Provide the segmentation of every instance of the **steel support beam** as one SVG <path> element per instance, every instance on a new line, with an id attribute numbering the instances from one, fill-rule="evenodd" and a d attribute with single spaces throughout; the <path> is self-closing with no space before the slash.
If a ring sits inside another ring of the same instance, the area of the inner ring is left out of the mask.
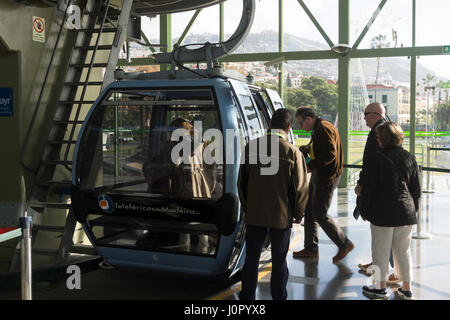
<path id="1" fill-rule="evenodd" d="M 148 38 L 143 31 L 141 31 L 141 35 L 145 43 L 148 45 L 151 52 L 154 53 L 156 52 L 154 48 L 151 44 L 151 43 Z"/>
<path id="2" fill-rule="evenodd" d="M 171 14 L 161 14 L 160 17 L 160 44 L 164 47 L 161 47 L 161 51 L 164 52 L 171 52 L 172 50 L 172 31 Z M 166 71 L 170 69 L 170 65 L 166 64 L 162 64 L 160 68 L 161 71 Z"/>
<path id="3" fill-rule="evenodd" d="M 269 61 L 277 58 L 284 57 L 286 61 L 312 60 L 331 59 L 335 59 L 339 57 L 337 54 L 331 51 L 320 50 L 316 51 L 302 51 L 280 52 L 253 53 L 239 54 L 233 54 L 219 59 L 220 62 L 240 62 L 263 61 Z M 405 57 L 414 55 L 419 56 L 438 55 L 442 55 L 442 46 L 429 46 L 425 47 L 412 47 L 390 48 L 352 50 L 345 56 L 351 59 L 356 58 L 394 57 Z M 153 59 L 147 58 L 134 58 L 132 62 L 128 63 L 125 59 L 120 60 L 120 65 L 128 65 L 132 66 L 141 65 L 150 65 L 154 64 Z"/>
<path id="4" fill-rule="evenodd" d="M 373 23 L 381 10 L 385 4 L 387 0 L 382 0 L 370 19 L 367 23 L 365 27 L 358 38 L 357 39 L 352 47 L 354 49 L 356 49 L 367 33 Z"/>
<path id="5" fill-rule="evenodd" d="M 319 32 L 331 48 L 335 45 L 334 44 L 323 29 L 319 23 L 315 18 L 304 2 L 303 0 L 298 0 L 298 3 L 301 5 L 305 12 L 311 20 Z"/>
<path id="6" fill-rule="evenodd" d="M 219 21 L 219 42 L 224 42 L 224 4 L 222 1 L 219 6 L 220 10 L 219 12 L 220 16 Z"/>
<path id="7" fill-rule="evenodd" d="M 279 21 L 278 32 L 278 50 L 280 53 L 283 52 L 283 0 L 279 0 L 279 18 L 278 23 Z M 284 104 L 284 85 L 283 80 L 284 76 L 283 69 L 283 63 L 282 61 L 279 65 L 278 82 L 278 88 L 279 94 Z"/>
<path id="8" fill-rule="evenodd" d="M 178 40 L 176 45 L 181 45 L 181 44 L 184 40 L 187 34 L 191 28 L 192 26 L 199 14 L 202 10 L 203 9 L 199 9 L 197 10 L 196 10 L 188 24 L 182 34 Z"/>
<path id="9" fill-rule="evenodd" d="M 410 60 L 411 58 L 410 77 L 410 129 L 409 127 L 410 135 L 410 151 L 414 156 L 415 152 L 415 136 L 416 114 L 416 59 L 416 55 L 411 55 Z M 412 47 L 415 47 L 416 41 L 415 37 L 416 31 L 416 0 L 412 0 Z"/>
<path id="10" fill-rule="evenodd" d="M 349 74 L 350 70 L 349 65 L 350 59 L 348 55 L 338 57 L 338 128 L 342 143 L 344 163 L 348 163 L 349 155 L 349 91 L 350 79 Z M 349 43 L 350 33 L 350 23 L 349 0 L 339 0 L 339 43 Z M 348 183 L 348 169 L 345 167 L 340 180 L 339 187 L 347 187 Z"/>

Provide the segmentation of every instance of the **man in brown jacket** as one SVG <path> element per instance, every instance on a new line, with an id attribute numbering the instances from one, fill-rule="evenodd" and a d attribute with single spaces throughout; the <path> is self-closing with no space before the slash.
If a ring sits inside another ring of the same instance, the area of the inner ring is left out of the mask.
<path id="1" fill-rule="evenodd" d="M 306 131 L 312 131 L 311 142 L 306 146 L 301 147 L 301 151 L 308 156 L 306 160 L 308 168 L 312 173 L 309 188 L 309 198 L 305 213 L 305 221 L 304 225 L 305 231 L 304 249 L 293 253 L 293 257 L 318 257 L 318 224 L 322 228 L 329 238 L 338 246 L 339 250 L 337 254 L 333 258 L 334 263 L 344 258 L 354 247 L 353 243 L 348 239 L 339 226 L 336 225 L 332 217 L 327 214 L 328 210 L 331 203 L 334 190 L 336 189 L 343 171 L 343 154 L 340 136 L 337 130 L 333 124 L 318 117 L 312 109 L 308 107 L 301 107 L 296 111 L 296 116 L 301 128 Z"/>
<path id="2" fill-rule="evenodd" d="M 288 141 L 288 133 L 292 126 L 293 116 L 287 109 L 279 109 L 273 115 L 271 122 L 271 129 L 265 136 L 251 141 L 245 148 L 245 162 L 241 165 L 238 182 L 239 195 L 242 207 L 245 213 L 246 231 L 246 258 L 242 273 L 242 290 L 239 295 L 240 299 L 247 300 L 254 300 L 257 283 L 258 267 L 262 246 L 268 232 L 271 240 L 272 260 L 271 293 L 274 300 L 282 300 L 287 298 L 286 286 L 289 273 L 286 261 L 286 257 L 289 247 L 291 229 L 294 218 L 296 223 L 301 221 L 308 197 L 308 184 L 305 159 L 299 150 Z M 277 172 L 270 172 L 266 170 L 269 166 L 274 166 L 274 161 L 277 166 Z M 271 163 L 267 163 L 269 158 Z"/>

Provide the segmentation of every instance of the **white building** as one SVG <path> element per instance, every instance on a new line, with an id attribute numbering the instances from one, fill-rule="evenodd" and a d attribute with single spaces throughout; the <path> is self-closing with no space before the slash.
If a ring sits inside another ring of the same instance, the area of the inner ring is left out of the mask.
<path id="1" fill-rule="evenodd" d="M 386 109 L 386 113 L 391 120 L 399 124 L 409 123 L 410 114 L 409 111 L 410 106 L 409 99 L 409 90 L 405 88 L 390 86 L 392 85 L 381 84 L 375 85 L 370 83 L 367 87 L 367 91 L 370 103 L 377 101 L 382 103 Z M 376 91 L 376 97 L 374 96 Z"/>

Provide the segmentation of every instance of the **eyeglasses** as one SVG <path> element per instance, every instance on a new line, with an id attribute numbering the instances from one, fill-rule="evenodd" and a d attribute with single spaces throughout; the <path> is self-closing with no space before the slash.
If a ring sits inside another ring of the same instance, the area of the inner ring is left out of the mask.
<path id="1" fill-rule="evenodd" d="M 364 116 L 368 116 L 368 115 L 373 113 L 374 114 L 380 114 L 376 112 L 364 112 Z"/>

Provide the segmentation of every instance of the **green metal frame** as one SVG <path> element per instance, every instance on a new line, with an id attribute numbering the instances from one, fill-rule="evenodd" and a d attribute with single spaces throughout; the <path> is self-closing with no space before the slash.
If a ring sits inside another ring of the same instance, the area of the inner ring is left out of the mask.
<path id="1" fill-rule="evenodd" d="M 381 10 L 385 4 L 387 0 L 382 0 L 377 8 L 374 12 L 372 16 L 367 23 L 365 27 L 358 38 L 357 39 L 352 47 L 354 49 L 356 49 L 359 45 L 362 40 L 365 36 L 373 23 Z"/>
<path id="2" fill-rule="evenodd" d="M 281 53 L 283 52 L 283 39 L 284 41 L 283 32 L 283 0 L 279 0 L 279 16 L 278 23 L 279 21 L 278 40 L 278 52 Z M 283 102 L 284 100 L 284 76 L 283 69 L 284 65 L 282 61 L 279 65 L 279 69 L 278 78 L 279 79 L 278 84 L 279 94 L 282 99 Z"/>
<path id="3" fill-rule="evenodd" d="M 331 40 L 318 22 L 313 15 L 306 5 L 303 0 L 298 0 L 299 4 L 301 5 L 305 12 L 311 20 L 319 32 L 323 37 L 330 47 L 331 49 L 334 45 L 333 42 Z"/>
<path id="4" fill-rule="evenodd" d="M 197 10 L 196 10 L 188 24 L 177 42 L 176 46 L 177 44 L 179 47 L 184 40 L 187 34 L 191 28 L 192 26 L 199 14 L 202 10 L 203 9 L 199 9 Z"/>
<path id="5" fill-rule="evenodd" d="M 160 17 L 160 44 L 164 47 L 161 47 L 161 51 L 164 52 L 171 52 L 172 50 L 172 23 L 171 14 L 161 14 Z M 160 71 L 166 70 L 166 71 L 170 69 L 170 65 L 166 64 L 164 64 L 160 66 Z"/>
<path id="6" fill-rule="evenodd" d="M 348 125 L 349 103 L 350 59 L 363 58 L 394 57 L 409 57 L 411 62 L 410 75 L 410 150 L 415 150 L 416 90 L 416 65 L 418 56 L 437 55 L 443 55 L 442 46 L 426 46 L 416 47 L 415 42 L 416 30 L 416 0 L 412 0 L 412 47 L 365 49 L 358 49 L 359 45 L 371 27 L 388 0 L 381 0 L 378 6 L 375 10 L 349 52 L 345 54 L 339 54 L 329 50 L 303 51 L 283 52 L 283 0 L 279 0 L 278 35 L 279 35 L 278 52 L 232 54 L 220 59 L 220 63 L 235 62 L 270 61 L 284 56 L 284 61 L 338 59 L 339 89 L 338 108 L 339 130 L 343 144 L 344 159 L 348 159 L 348 145 L 349 129 Z M 350 0 L 339 0 L 339 43 L 351 45 L 349 35 L 350 25 L 349 12 Z M 303 0 L 297 0 L 298 2 L 329 46 L 333 48 L 334 44 L 309 9 Z M 171 25 L 170 20 L 162 17 L 170 15 L 161 15 L 161 44 L 167 44 L 170 51 L 170 41 Z M 150 58 L 138 58 L 129 63 L 125 60 L 120 60 L 120 65 L 151 65 L 156 63 Z M 220 3 L 219 35 L 220 41 L 224 42 L 224 2 Z M 184 32 L 181 39 L 188 33 L 190 27 L 198 14 L 197 10 Z M 346 169 L 342 177 L 340 186 L 346 186 L 348 175 Z M 284 99 L 284 88 L 283 81 L 279 81 L 279 94 Z M 283 79 L 282 63 L 280 65 L 279 79 Z"/>
<path id="7" fill-rule="evenodd" d="M 338 59 L 338 80 L 339 78 L 338 87 L 338 128 L 342 143 L 344 161 L 349 158 L 349 148 L 348 144 L 349 130 L 349 98 L 350 76 L 350 59 L 348 55 L 341 55 Z M 350 39 L 350 9 L 349 0 L 339 0 L 339 43 L 343 43 L 348 44 Z M 345 167 L 340 180 L 339 187 L 346 187 L 348 182 L 348 169 Z"/>

